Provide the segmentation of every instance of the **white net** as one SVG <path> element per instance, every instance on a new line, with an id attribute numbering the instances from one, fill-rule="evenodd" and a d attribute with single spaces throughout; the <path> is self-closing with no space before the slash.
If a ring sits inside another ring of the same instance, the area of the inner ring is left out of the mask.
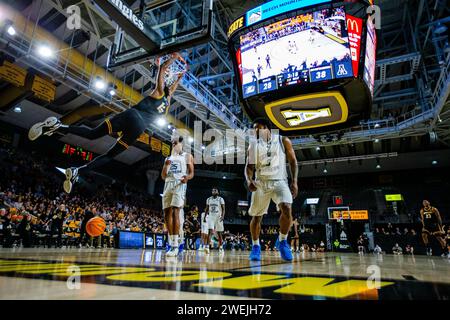
<path id="1" fill-rule="evenodd" d="M 164 77 L 166 86 L 170 86 L 178 79 L 179 75 L 184 73 L 185 71 L 186 73 L 187 68 L 186 64 L 185 64 L 178 60 L 175 60 L 169 67 L 166 71 Z M 170 58 L 170 55 L 166 55 L 162 57 L 161 57 L 159 62 L 160 66 L 166 61 Z"/>

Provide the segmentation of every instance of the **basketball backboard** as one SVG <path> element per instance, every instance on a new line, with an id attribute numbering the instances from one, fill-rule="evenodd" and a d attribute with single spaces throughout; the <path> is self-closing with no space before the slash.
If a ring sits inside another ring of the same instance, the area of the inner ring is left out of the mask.
<path id="1" fill-rule="evenodd" d="M 112 68 L 141 62 L 155 56 L 161 55 L 187 48 L 203 43 L 208 42 L 211 38 L 212 26 L 212 0 L 185 0 L 159 1 L 146 0 L 136 7 L 129 7 L 125 0 L 96 0 L 96 5 L 100 8 L 117 23 L 118 27 L 113 46 L 110 52 L 108 67 Z"/>

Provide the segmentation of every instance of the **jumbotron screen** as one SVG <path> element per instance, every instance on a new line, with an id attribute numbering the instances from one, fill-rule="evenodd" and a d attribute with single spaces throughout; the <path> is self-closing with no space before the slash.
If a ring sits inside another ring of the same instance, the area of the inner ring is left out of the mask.
<path id="1" fill-rule="evenodd" d="M 240 46 L 237 52 L 237 60 L 240 64 L 243 98 L 271 91 L 288 86 L 305 84 L 343 78 L 353 77 L 352 63 L 346 19 L 346 14 L 343 7 L 337 7 L 320 10 L 291 17 L 262 27 L 240 36 Z"/>

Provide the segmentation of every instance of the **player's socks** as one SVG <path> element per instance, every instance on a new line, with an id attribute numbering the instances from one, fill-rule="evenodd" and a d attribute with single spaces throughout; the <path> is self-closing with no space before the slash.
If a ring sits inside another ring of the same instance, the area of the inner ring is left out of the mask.
<path id="1" fill-rule="evenodd" d="M 279 240 L 280 242 L 284 240 L 287 240 L 288 235 L 286 234 L 281 234 L 280 232 L 279 236 Z"/>
<path id="2" fill-rule="evenodd" d="M 173 235 L 173 241 L 172 239 L 173 243 L 172 242 L 173 246 L 174 247 L 178 248 L 179 242 L 179 236 L 177 235 Z"/>
<path id="3" fill-rule="evenodd" d="M 260 243 L 259 238 L 255 240 L 252 239 L 252 242 L 253 246 L 258 245 L 256 246 L 260 246 Z"/>

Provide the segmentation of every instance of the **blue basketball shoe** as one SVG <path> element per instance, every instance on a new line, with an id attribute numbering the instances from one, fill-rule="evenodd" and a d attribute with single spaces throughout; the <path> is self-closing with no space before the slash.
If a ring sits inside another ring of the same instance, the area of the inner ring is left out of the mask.
<path id="1" fill-rule="evenodd" d="M 288 240 L 283 240 L 279 242 L 278 250 L 279 250 L 281 258 L 286 261 L 292 261 L 293 259 L 291 249 L 287 241 Z"/>
<path id="2" fill-rule="evenodd" d="M 253 245 L 252 250 L 249 257 L 251 261 L 260 261 L 261 259 L 261 247 L 257 245 Z"/>

